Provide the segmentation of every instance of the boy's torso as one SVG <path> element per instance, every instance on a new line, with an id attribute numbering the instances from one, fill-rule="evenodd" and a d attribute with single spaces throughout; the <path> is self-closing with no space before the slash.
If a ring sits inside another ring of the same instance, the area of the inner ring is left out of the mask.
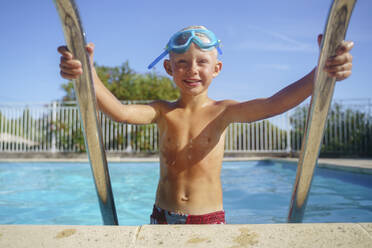
<path id="1" fill-rule="evenodd" d="M 156 199 L 156 205 L 169 211 L 187 214 L 203 214 L 221 210 L 223 209 L 222 200 L 222 191 L 220 179 L 220 173 L 224 149 L 224 142 L 226 125 L 223 120 L 223 112 L 225 109 L 224 105 L 214 101 L 195 111 L 188 110 L 184 108 L 179 107 L 174 103 L 168 103 L 161 107 L 160 114 L 160 118 L 158 119 L 160 152 L 160 176 Z"/>

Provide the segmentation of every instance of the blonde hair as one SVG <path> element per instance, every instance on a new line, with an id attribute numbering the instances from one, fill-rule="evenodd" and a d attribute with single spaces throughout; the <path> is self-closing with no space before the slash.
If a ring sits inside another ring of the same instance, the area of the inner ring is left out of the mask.
<path id="1" fill-rule="evenodd" d="M 183 31 L 193 29 L 201 29 L 208 30 L 205 26 L 199 25 L 193 25 L 189 26 L 180 30 L 181 31 Z"/>

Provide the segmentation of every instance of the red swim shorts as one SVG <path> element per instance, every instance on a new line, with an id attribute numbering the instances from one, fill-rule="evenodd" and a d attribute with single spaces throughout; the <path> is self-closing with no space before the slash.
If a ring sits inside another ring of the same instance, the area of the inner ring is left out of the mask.
<path id="1" fill-rule="evenodd" d="M 152 213 L 150 217 L 150 224 L 225 224 L 225 211 L 219 211 L 201 215 L 186 215 L 174 213 L 160 208 L 154 205 Z"/>

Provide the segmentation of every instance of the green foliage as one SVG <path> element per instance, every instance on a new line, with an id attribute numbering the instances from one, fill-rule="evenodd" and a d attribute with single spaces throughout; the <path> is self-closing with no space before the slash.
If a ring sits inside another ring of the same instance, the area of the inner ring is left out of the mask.
<path id="1" fill-rule="evenodd" d="M 334 104 L 329 111 L 328 118 L 320 153 L 321 156 L 368 156 L 368 157 L 372 156 L 372 124 L 371 117 L 361 111 L 349 108 L 344 109 L 341 104 Z M 290 118 L 290 122 L 292 126 L 292 137 L 298 137 L 292 144 L 293 146 L 298 147 L 302 141 L 305 129 L 308 106 L 296 108 L 294 113 Z"/>
<path id="2" fill-rule="evenodd" d="M 62 100 L 65 101 L 72 101 L 76 100 L 75 92 L 74 89 L 74 85 L 72 81 L 67 82 L 69 83 L 63 84 L 62 83 L 61 88 L 65 91 L 66 95 L 64 96 Z"/>
<path id="3" fill-rule="evenodd" d="M 139 74 L 134 72 L 130 67 L 128 62 L 126 62 L 120 66 L 115 67 L 101 66 L 95 65 L 96 70 L 99 77 L 105 86 L 120 100 L 176 100 L 179 96 L 179 92 L 172 81 L 168 77 L 160 76 L 153 72 L 145 74 Z M 62 88 L 66 94 L 62 100 L 66 101 L 76 100 L 73 88 L 73 84 L 71 81 L 62 85 Z"/>
<path id="4" fill-rule="evenodd" d="M 72 127 L 71 123 L 66 122 L 68 121 L 59 120 L 58 122 L 52 122 L 53 128 L 50 128 L 51 132 L 53 132 L 56 137 L 57 137 L 58 147 L 59 150 L 62 151 L 71 149 L 77 152 L 86 152 L 84 136 L 83 132 L 81 128 L 75 129 Z M 50 137 L 54 134 L 50 133 L 49 135 Z"/>

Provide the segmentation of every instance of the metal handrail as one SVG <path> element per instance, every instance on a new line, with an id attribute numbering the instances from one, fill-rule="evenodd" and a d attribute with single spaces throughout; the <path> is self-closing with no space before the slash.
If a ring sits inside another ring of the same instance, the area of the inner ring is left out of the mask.
<path id="1" fill-rule="evenodd" d="M 90 64 L 88 55 L 86 51 L 86 43 L 85 38 L 76 4 L 73 0 L 54 0 L 55 5 L 60 16 L 67 45 L 69 49 L 82 64 L 83 73 L 78 79 L 74 80 L 75 92 L 78 100 L 78 104 L 84 131 L 85 141 L 92 170 L 102 216 L 105 225 L 118 225 L 118 222 L 111 185 L 106 156 L 103 144 L 101 128 L 97 119 L 96 102 Z"/>
<path id="2" fill-rule="evenodd" d="M 329 14 L 323 37 L 316 75 L 314 89 L 309 110 L 308 118 L 298 165 L 296 178 L 293 189 L 288 217 L 288 222 L 302 222 L 315 168 L 319 153 L 327 117 L 334 91 L 335 79 L 328 76 L 327 72 L 323 70 L 326 60 L 331 56 L 336 54 L 337 47 L 345 37 L 346 31 L 354 5 L 357 0 L 334 0 L 329 12 Z"/>

